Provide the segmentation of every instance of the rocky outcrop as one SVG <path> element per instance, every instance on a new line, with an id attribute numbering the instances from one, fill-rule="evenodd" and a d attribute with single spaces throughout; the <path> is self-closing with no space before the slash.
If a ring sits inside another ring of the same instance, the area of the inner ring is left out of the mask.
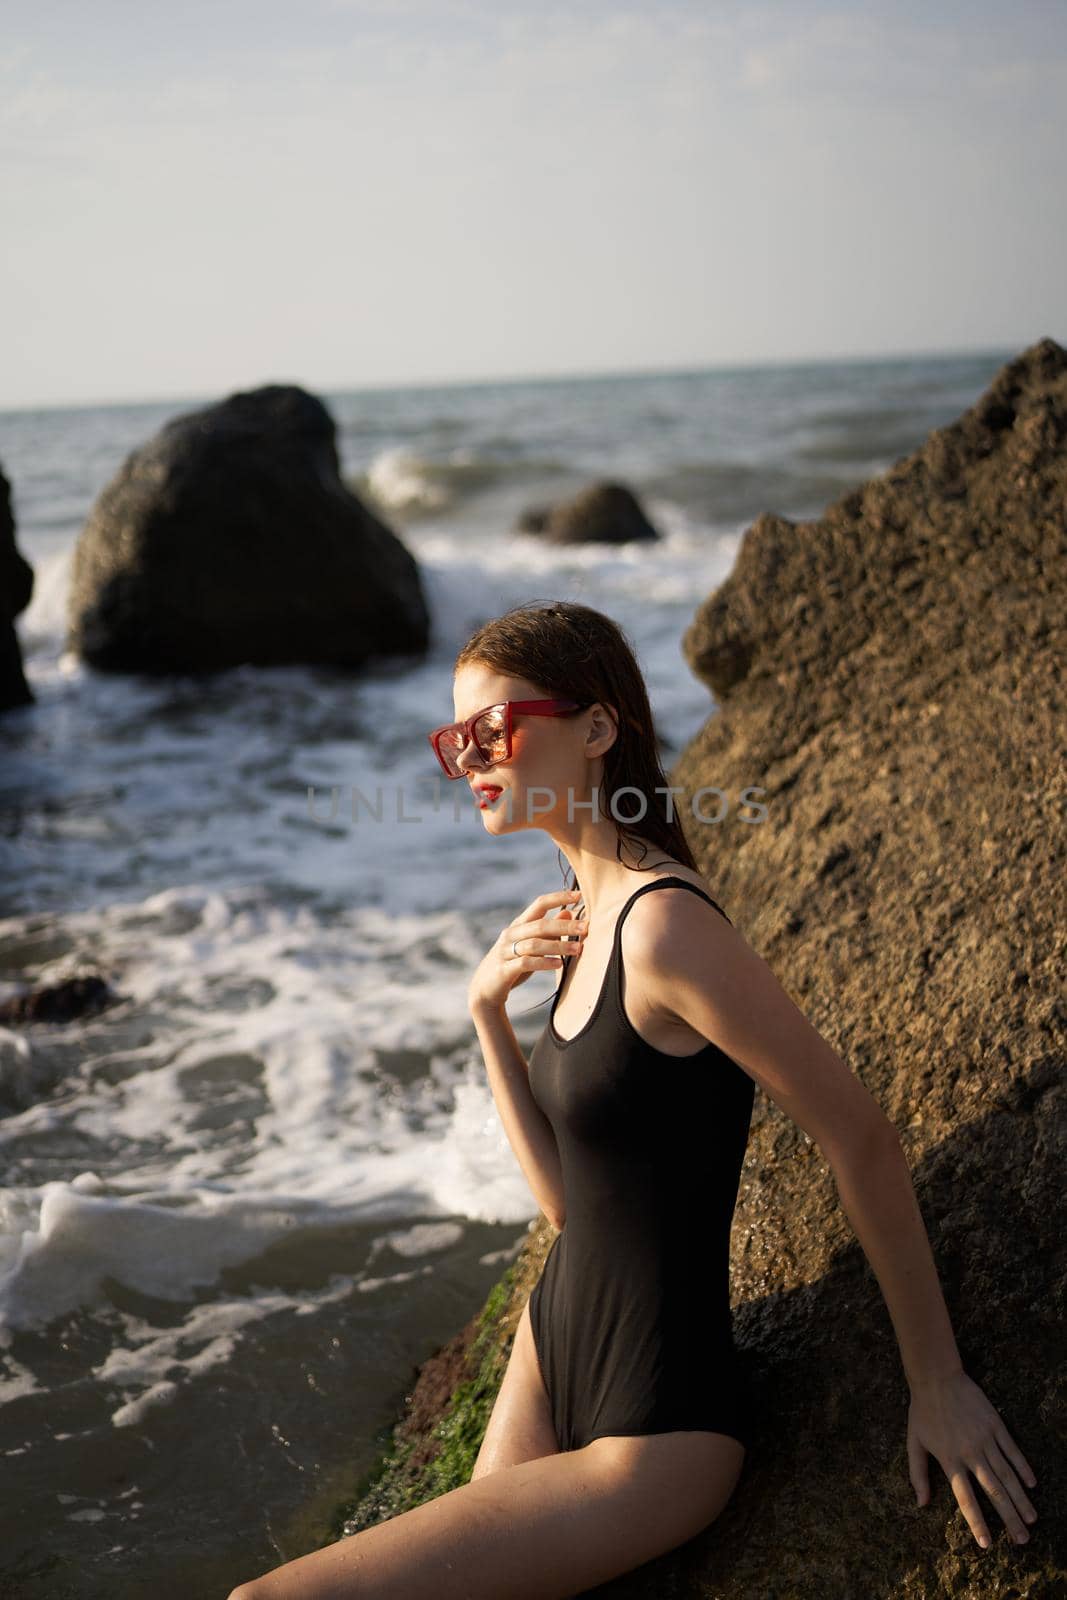
<path id="1" fill-rule="evenodd" d="M 757 1437 L 725 1513 L 688 1544 L 595 1591 L 598 1595 L 766 1600 L 931 1600 L 949 1595 L 1047 1599 L 1067 1591 L 1061 1483 L 1067 1461 L 1064 1430 L 1062 1180 L 1067 1150 L 1064 1074 L 1063 769 L 1067 352 L 1045 339 L 1004 368 L 975 406 L 890 470 L 803 525 L 763 516 L 746 533 L 732 577 L 701 605 L 683 642 L 687 658 L 722 701 L 670 774 L 686 795 L 713 784 L 732 796 L 755 785 L 767 819 L 733 804 L 717 827 L 689 818 L 686 831 L 716 897 L 815 1026 L 867 1085 L 901 1133 L 965 1366 L 992 1401 L 1038 1476 L 1031 1543 L 1018 1548 L 976 1484 L 995 1542 L 980 1552 L 940 1464 L 930 1459 L 931 1503 L 917 1507 L 905 1455 L 908 1391 L 887 1309 L 819 1148 L 759 1090 L 733 1234 L 734 1329 L 758 1398 Z M 426 1440 L 485 1424 L 459 1391 L 422 1436 Z M 523 1296 L 535 1280 L 547 1225 L 515 1268 Z M 441 1490 L 426 1478 L 410 1483 L 386 1515 Z"/>
<path id="2" fill-rule="evenodd" d="M 131 456 L 99 497 L 75 549 L 70 590 L 67 647 L 98 669 L 158 673 L 214 670 L 244 663 L 267 665 L 307 662 L 357 668 L 377 657 L 422 654 L 428 642 L 429 616 L 415 560 L 394 533 L 362 504 L 340 478 L 333 419 L 321 401 L 298 387 L 273 385 L 233 395 L 214 406 L 177 416 Z"/>
<path id="3" fill-rule="evenodd" d="M 15 619 L 28 605 L 32 596 L 34 581 L 33 569 L 16 548 L 10 482 L 0 468 L 0 712 L 32 703 L 34 698 L 25 677 L 20 647 L 15 626 Z"/>
<path id="4" fill-rule="evenodd" d="M 589 542 L 612 543 L 658 539 L 660 535 L 648 519 L 633 492 L 624 485 L 610 482 L 598 482 L 588 486 L 575 496 L 550 507 L 529 509 L 519 516 L 516 531 L 538 534 L 551 544 L 566 544 Z"/>
<path id="5" fill-rule="evenodd" d="M 60 1025 L 91 1017 L 124 999 L 101 974 L 90 971 L 85 961 L 69 954 L 63 963 L 68 969 L 65 975 L 57 972 L 54 981 L 39 981 L 0 1001 L 0 1118 L 37 1105 L 68 1080 L 73 1056 L 79 1055 L 76 1046 L 56 1048 L 38 1032 L 27 1039 L 20 1030 L 39 1024 Z M 13 948 L 5 949 L 5 958 L 18 964 L 20 955 L 17 938 Z M 22 954 L 29 953 L 23 944 Z"/>
<path id="6" fill-rule="evenodd" d="M 63 1023 L 97 1012 L 119 1002 L 120 998 L 103 977 L 95 974 L 83 974 L 62 979 L 53 984 L 46 984 L 27 989 L 0 1003 L 0 1024 Z"/>

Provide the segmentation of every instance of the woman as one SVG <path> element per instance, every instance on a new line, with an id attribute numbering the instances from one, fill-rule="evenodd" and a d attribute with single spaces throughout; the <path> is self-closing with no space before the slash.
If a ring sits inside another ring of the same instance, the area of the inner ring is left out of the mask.
<path id="1" fill-rule="evenodd" d="M 921 1505 L 929 1499 L 928 1453 L 942 1464 L 977 1542 L 989 1543 L 988 1527 L 968 1475 L 973 1473 L 1017 1541 L 1036 1515 L 1022 1485 L 1036 1479 L 993 1405 L 963 1370 L 899 1139 L 878 1104 L 800 1012 L 707 892 L 674 809 L 660 764 L 647 692 L 630 644 L 610 618 L 579 604 L 521 606 L 477 630 L 456 658 L 453 722 L 429 735 L 444 773 L 471 784 L 490 835 L 541 827 L 569 859 L 576 887 L 538 895 L 497 937 L 471 978 L 468 997 L 497 1109 L 536 1199 L 559 1232 L 523 1313 L 470 1483 L 237 1588 L 231 1600 L 320 1600 L 351 1595 L 402 1600 L 549 1600 L 578 1594 L 683 1543 L 713 1520 L 731 1497 L 743 1464 L 750 1414 L 730 1335 L 728 1239 L 756 1083 L 821 1146 L 888 1304 L 911 1390 L 907 1440 L 911 1481 Z M 527 1063 L 504 1008 L 508 994 L 536 971 L 562 968 L 551 1015 Z"/>

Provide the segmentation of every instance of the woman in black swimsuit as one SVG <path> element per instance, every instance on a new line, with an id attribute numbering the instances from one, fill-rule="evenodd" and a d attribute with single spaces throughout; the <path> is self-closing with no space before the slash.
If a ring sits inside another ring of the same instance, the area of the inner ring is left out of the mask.
<path id="1" fill-rule="evenodd" d="M 336 1600 L 345 1595 L 405 1600 L 565 1600 L 676 1547 L 713 1521 L 733 1494 L 749 1439 L 750 1406 L 732 1340 L 728 1286 L 729 1236 L 756 1082 L 818 1143 L 850 1197 L 849 1213 L 887 1300 L 911 1389 L 908 1428 L 909 1473 L 920 1505 L 929 1500 L 928 1454 L 943 1465 L 975 1539 L 988 1542 L 988 1527 L 967 1473 L 974 1474 L 1016 1539 L 1036 1515 L 1022 1485 L 1034 1476 L 995 1408 L 963 1370 L 899 1139 L 872 1096 L 810 1024 L 705 889 L 660 766 L 648 695 L 630 644 L 614 621 L 583 605 L 561 603 L 520 607 L 476 631 L 455 662 L 455 722 L 430 734 L 443 771 L 472 785 L 490 835 L 543 828 L 565 854 L 581 887 L 538 895 L 498 936 L 471 978 L 468 1000 L 502 1123 L 539 1205 L 560 1230 L 524 1311 L 470 1483 L 238 1587 L 230 1600 Z M 504 1007 L 508 994 L 536 971 L 563 968 L 549 1019 L 526 1062 Z"/>

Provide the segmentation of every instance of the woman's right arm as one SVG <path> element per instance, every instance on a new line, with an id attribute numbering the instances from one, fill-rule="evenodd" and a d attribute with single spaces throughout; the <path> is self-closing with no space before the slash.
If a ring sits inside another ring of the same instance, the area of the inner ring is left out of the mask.
<path id="1" fill-rule="evenodd" d="M 565 940 L 568 954 L 580 954 L 589 920 L 572 915 L 578 890 L 557 890 L 536 897 L 511 925 L 504 928 L 473 974 L 468 991 L 468 1005 L 482 1047 L 489 1083 L 507 1136 L 537 1202 L 554 1227 L 563 1228 L 565 1217 L 564 1189 L 558 1148 L 552 1125 L 535 1101 L 529 1083 L 529 1068 L 504 1006 L 508 993 L 538 970 L 559 969 Z M 520 940 L 527 947 L 514 954 L 514 944 Z M 560 907 L 558 916 L 549 916 L 552 907 Z"/>
<path id="2" fill-rule="evenodd" d="M 565 1217 L 564 1196 L 560 1158 L 554 1132 L 547 1118 L 534 1101 L 529 1083 L 528 1066 L 505 1008 L 472 1007 L 471 1012 L 485 1061 L 489 1082 L 504 1129 L 534 1196 L 549 1221 L 558 1229 L 563 1228 Z"/>

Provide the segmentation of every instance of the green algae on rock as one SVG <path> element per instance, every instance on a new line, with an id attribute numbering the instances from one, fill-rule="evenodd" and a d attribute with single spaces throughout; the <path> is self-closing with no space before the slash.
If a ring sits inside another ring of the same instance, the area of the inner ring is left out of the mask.
<path id="1" fill-rule="evenodd" d="M 555 1232 L 545 1220 L 488 1294 L 484 1307 L 462 1330 L 423 1365 L 386 1449 L 333 1518 L 331 1538 L 348 1536 L 469 1481 L 506 1365 L 518 1320 Z"/>

